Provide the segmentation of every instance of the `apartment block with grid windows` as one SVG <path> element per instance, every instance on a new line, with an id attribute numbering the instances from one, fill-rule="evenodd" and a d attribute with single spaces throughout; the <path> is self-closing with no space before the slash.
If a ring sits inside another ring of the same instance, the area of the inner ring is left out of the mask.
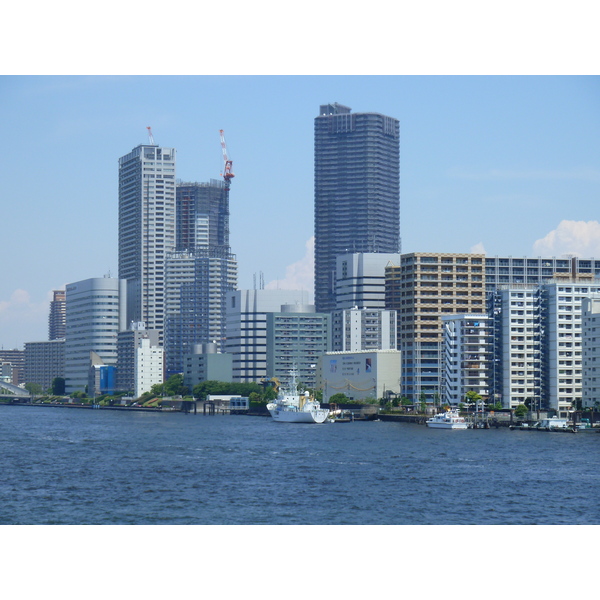
<path id="1" fill-rule="evenodd" d="M 386 268 L 386 308 L 398 311 L 398 348 L 402 354 L 402 394 L 410 399 L 415 400 L 424 396 L 429 402 L 441 397 L 441 386 L 443 367 L 443 332 L 441 316 L 452 314 L 485 312 L 485 254 L 423 253 L 402 254 L 400 266 L 390 266 Z"/>

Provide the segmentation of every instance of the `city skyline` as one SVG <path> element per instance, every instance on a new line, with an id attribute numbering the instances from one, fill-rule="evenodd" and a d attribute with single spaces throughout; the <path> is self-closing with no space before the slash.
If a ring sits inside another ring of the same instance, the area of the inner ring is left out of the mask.
<path id="1" fill-rule="evenodd" d="M 148 142 L 146 126 L 151 126 L 157 144 L 177 149 L 177 179 L 201 182 L 219 178 L 223 165 L 218 129 L 224 129 L 235 176 L 231 190 L 230 244 L 239 264 L 239 289 L 252 289 L 260 273 L 268 288 L 294 287 L 312 292 L 313 184 L 313 123 L 321 103 L 336 102 L 352 107 L 353 112 L 379 112 L 400 120 L 401 150 L 401 232 L 403 253 L 484 251 L 489 256 L 560 256 L 567 253 L 600 258 L 600 228 L 596 208 L 599 195 L 600 79 L 595 77 L 238 76 L 104 76 L 26 77 L 2 76 L 0 103 L 6 118 L 2 160 L 7 176 L 0 182 L 5 222 L 12 225 L 4 234 L 5 245 L 12 250 L 0 287 L 0 345 L 6 349 L 47 338 L 48 312 L 53 291 L 72 281 L 117 274 L 118 157 L 135 146 Z M 160 91 L 168 92 L 168 103 Z"/>

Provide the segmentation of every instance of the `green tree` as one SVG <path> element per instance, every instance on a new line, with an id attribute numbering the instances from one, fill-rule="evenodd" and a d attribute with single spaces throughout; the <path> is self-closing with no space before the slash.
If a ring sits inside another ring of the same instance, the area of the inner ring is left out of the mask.
<path id="1" fill-rule="evenodd" d="M 266 388 L 263 394 L 263 400 L 268 402 L 269 401 L 274 400 L 277 398 L 278 394 L 273 387 L 270 387 Z"/>
<path id="2" fill-rule="evenodd" d="M 30 394 L 35 395 L 40 395 L 43 393 L 43 389 L 41 385 L 36 383 L 26 383 L 24 387 Z"/>
<path id="3" fill-rule="evenodd" d="M 329 398 L 329 403 L 332 403 L 339 404 L 347 403 L 351 400 L 343 393 L 336 393 Z"/>
<path id="4" fill-rule="evenodd" d="M 524 404 L 520 404 L 515 408 L 514 413 L 514 415 L 519 418 L 523 417 L 527 414 L 528 410 L 527 406 Z"/>
<path id="5" fill-rule="evenodd" d="M 474 404 L 478 401 L 482 400 L 482 397 L 476 392 L 472 390 L 470 390 L 466 392 L 465 398 L 465 402 Z"/>
<path id="6" fill-rule="evenodd" d="M 61 377 L 55 377 L 52 382 L 52 394 L 54 395 L 61 396 L 65 394 L 65 379 Z"/>

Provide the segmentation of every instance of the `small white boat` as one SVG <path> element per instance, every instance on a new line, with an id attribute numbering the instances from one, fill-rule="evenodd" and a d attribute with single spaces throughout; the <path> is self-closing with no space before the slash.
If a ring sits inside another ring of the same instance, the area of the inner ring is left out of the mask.
<path id="1" fill-rule="evenodd" d="M 279 391 L 277 401 L 267 404 L 267 409 L 274 420 L 279 422 L 302 423 L 324 423 L 329 414 L 329 410 L 321 408 L 319 402 L 310 397 L 308 391 L 301 395 L 296 392 L 296 377 L 295 371 L 291 371 L 291 381 L 287 390 L 281 388 Z"/>
<path id="2" fill-rule="evenodd" d="M 466 429 L 468 428 L 466 420 L 460 416 L 457 409 L 452 409 L 442 413 L 440 413 L 435 415 L 426 421 L 426 426 L 433 428 L 456 429 Z"/>

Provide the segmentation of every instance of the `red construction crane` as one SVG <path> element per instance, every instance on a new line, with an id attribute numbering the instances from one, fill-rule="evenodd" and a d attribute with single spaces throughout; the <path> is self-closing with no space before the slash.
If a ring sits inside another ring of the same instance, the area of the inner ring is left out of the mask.
<path id="1" fill-rule="evenodd" d="M 152 131 L 150 126 L 147 126 L 148 133 L 150 145 L 155 145 L 154 138 L 153 139 Z"/>
<path id="2" fill-rule="evenodd" d="M 225 182 L 226 189 L 229 189 L 231 182 L 231 180 L 234 176 L 232 169 L 232 161 L 228 159 L 226 145 L 224 135 L 224 130 L 220 130 L 220 136 L 222 149 L 223 153 L 224 163 L 224 170 L 222 174 Z"/>

